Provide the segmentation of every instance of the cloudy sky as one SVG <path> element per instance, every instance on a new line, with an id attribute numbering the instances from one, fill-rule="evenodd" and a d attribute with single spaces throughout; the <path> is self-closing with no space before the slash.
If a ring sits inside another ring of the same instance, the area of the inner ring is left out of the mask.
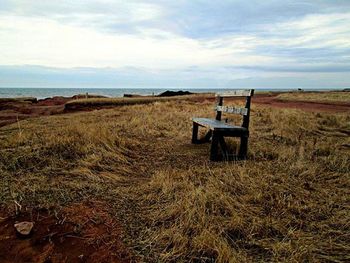
<path id="1" fill-rule="evenodd" d="M 0 0 L 0 87 L 130 87 L 221 88 L 253 87 L 258 88 L 339 88 L 350 87 L 350 0 L 263 0 L 241 1 L 237 0 L 207 1 L 162 0 L 156 1 L 108 0 L 64 0 L 58 1 Z"/>

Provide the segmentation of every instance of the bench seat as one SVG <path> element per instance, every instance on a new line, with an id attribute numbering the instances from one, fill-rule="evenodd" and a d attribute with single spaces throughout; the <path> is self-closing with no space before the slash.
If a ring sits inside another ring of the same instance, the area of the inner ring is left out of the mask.
<path id="1" fill-rule="evenodd" d="M 241 134 L 248 134 L 248 129 L 245 128 L 240 126 L 234 126 L 229 124 L 222 121 L 217 120 L 213 119 L 205 118 L 192 118 L 193 122 L 199 125 L 210 129 L 211 130 L 224 130 L 230 132 L 235 132 Z"/>

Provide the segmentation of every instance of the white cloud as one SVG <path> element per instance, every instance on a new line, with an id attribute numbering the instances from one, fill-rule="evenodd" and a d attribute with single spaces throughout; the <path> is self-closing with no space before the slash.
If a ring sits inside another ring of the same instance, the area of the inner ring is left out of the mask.
<path id="1" fill-rule="evenodd" d="M 291 46 L 295 46 L 307 48 L 323 48 L 327 47 L 332 48 L 350 48 L 350 12 L 345 13 L 325 14 L 316 14 L 308 15 L 301 19 L 281 23 L 274 25 L 267 25 L 263 28 L 270 33 L 271 37 L 267 38 L 266 42 L 268 41 L 275 45 Z"/>
<path id="2" fill-rule="evenodd" d="M 141 20 L 156 18 L 162 11 L 161 6 L 154 3 L 131 0 L 127 1 L 121 0 L 86 0 L 40 1 L 15 0 L 9 1 L 4 0 L 9 4 L 12 15 L 13 14 L 20 15 L 29 15 L 51 16 L 61 14 L 66 16 L 79 13 L 84 14 L 108 14 L 116 16 L 129 16 L 129 19 L 134 20 L 132 19 Z"/>
<path id="3" fill-rule="evenodd" d="M 80 1 L 37 1 L 33 3 L 26 1 L 14 1 L 12 12 L 0 12 L 0 65 L 21 65 L 25 64 L 64 68 L 77 67 L 111 67 L 115 68 L 134 67 L 157 71 L 164 70 L 177 70 L 195 66 L 203 68 L 236 68 L 257 66 L 275 68 L 279 66 L 286 68 L 309 66 L 315 62 L 307 62 L 293 50 L 322 48 L 332 50 L 350 49 L 350 13 L 316 14 L 307 15 L 300 19 L 288 20 L 282 23 L 257 26 L 255 32 L 230 32 L 209 38 L 193 38 L 168 31 L 161 26 L 162 18 L 168 14 L 163 6 L 147 2 L 105 0 L 101 2 L 94 0 Z M 318 66 L 332 66 L 330 59 L 319 57 Z M 343 63 L 349 62 L 349 56 L 339 54 L 336 58 Z M 119 26 L 125 30 L 112 30 Z"/>
<path id="4" fill-rule="evenodd" d="M 154 69 L 167 68 L 176 68 L 196 65 L 205 66 L 222 66 L 236 64 L 242 65 L 270 61 L 270 58 L 257 55 L 241 54 L 242 50 L 235 50 L 225 46 L 213 47 L 209 41 L 200 41 L 158 30 L 140 30 L 140 34 L 117 34 L 109 32 L 100 32 L 92 28 L 60 23 L 56 21 L 45 18 L 14 16 L 0 16 L 0 48 L 1 64 L 14 65 L 31 64 L 55 67 L 123 67 L 130 66 Z"/>

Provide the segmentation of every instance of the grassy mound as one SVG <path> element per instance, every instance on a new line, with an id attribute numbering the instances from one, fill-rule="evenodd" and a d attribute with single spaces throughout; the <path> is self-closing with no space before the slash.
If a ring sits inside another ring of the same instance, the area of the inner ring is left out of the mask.
<path id="1" fill-rule="evenodd" d="M 76 110 L 92 108 L 110 107 L 130 105 L 144 104 L 148 104 L 156 102 L 165 101 L 188 100 L 194 100 L 200 98 L 213 97 L 213 94 L 201 94 L 199 95 L 185 95 L 181 96 L 161 97 L 146 97 L 138 96 L 140 97 L 107 98 L 95 98 L 79 99 L 70 101 L 65 104 L 65 110 Z"/>
<path id="2" fill-rule="evenodd" d="M 72 203 L 87 200 L 99 200 L 110 204 L 109 210 L 111 215 L 120 221 L 124 229 L 124 241 L 140 262 L 186 262 L 191 261 L 218 262 L 292 261 L 331 262 L 348 261 L 350 256 L 349 213 L 350 162 L 349 143 L 350 119 L 348 114 L 315 113 L 269 108 L 253 105 L 251 121 L 251 136 L 249 148 L 249 160 L 244 162 L 209 163 L 209 145 L 190 145 L 191 131 L 191 116 L 202 117 L 213 116 L 212 103 L 197 103 L 193 101 L 174 100 L 143 105 L 132 105 L 98 111 L 46 117 L 23 121 L 20 126 L 12 125 L 0 128 L 0 203 L 8 207 L 18 203 L 23 207 L 33 206 L 38 207 L 67 206 Z M 228 144 L 233 148 L 237 148 L 237 141 L 233 138 Z"/>

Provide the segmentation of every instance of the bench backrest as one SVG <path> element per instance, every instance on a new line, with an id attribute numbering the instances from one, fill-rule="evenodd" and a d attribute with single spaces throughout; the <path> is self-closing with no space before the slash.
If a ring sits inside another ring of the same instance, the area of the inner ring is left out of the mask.
<path id="1" fill-rule="evenodd" d="M 217 100 L 215 109 L 217 112 L 216 116 L 216 120 L 220 120 L 221 121 L 222 112 L 230 113 L 239 114 L 243 116 L 243 120 L 242 127 L 249 128 L 250 107 L 251 103 L 251 98 L 254 94 L 254 89 L 251 89 L 247 90 L 236 90 L 219 93 L 216 94 L 216 98 Z M 223 99 L 228 97 L 246 97 L 246 100 L 245 107 L 241 108 L 235 107 L 223 106 Z"/>

